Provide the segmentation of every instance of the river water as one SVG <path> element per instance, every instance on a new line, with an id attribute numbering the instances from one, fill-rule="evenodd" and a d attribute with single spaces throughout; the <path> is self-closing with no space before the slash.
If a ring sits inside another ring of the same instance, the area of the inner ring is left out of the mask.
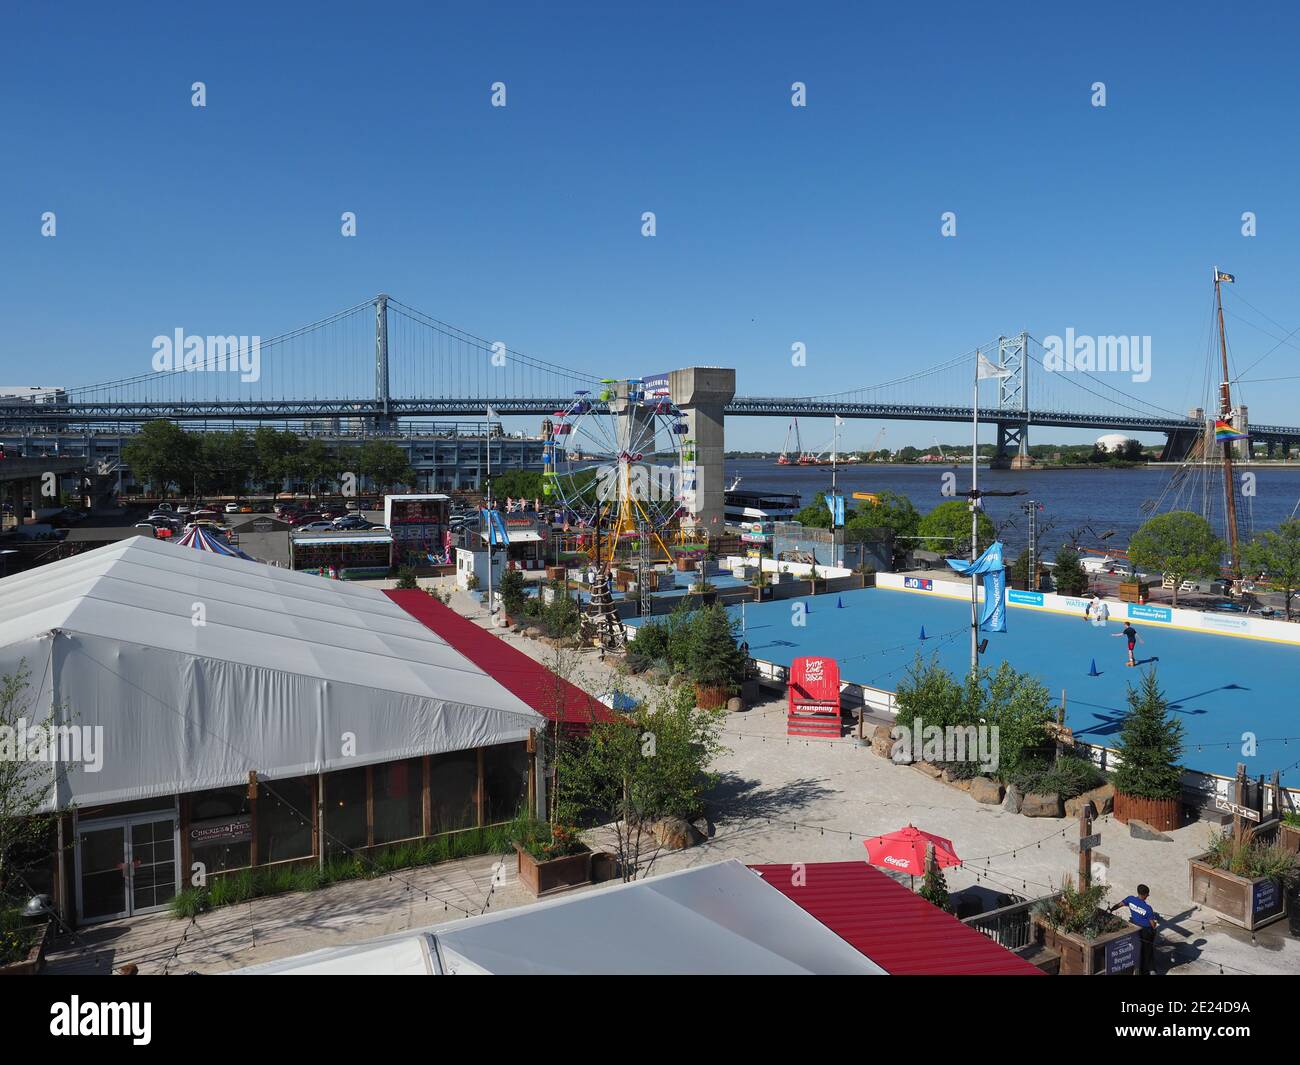
<path id="1" fill-rule="evenodd" d="M 1143 513 L 1142 504 L 1165 496 L 1159 510 L 1184 509 L 1205 514 L 1205 495 L 1210 498 L 1208 518 L 1222 533 L 1222 473 L 1216 470 L 1188 470 L 1172 489 L 1168 487 L 1177 470 L 1173 467 L 1138 467 L 1126 469 L 1049 469 L 1026 471 L 990 470 L 980 467 L 980 489 L 1025 489 L 1025 496 L 985 498 L 985 510 L 1001 530 L 1004 543 L 1014 555 L 1026 542 L 1028 519 L 1019 506 L 1030 499 L 1044 504 L 1039 514 L 1041 551 L 1048 559 L 1073 531 L 1092 527 L 1078 538 L 1080 547 L 1124 546 L 1133 532 L 1151 515 Z M 856 464 L 838 467 L 837 488 L 851 498 L 852 491 L 891 491 L 907 496 L 923 515 L 942 501 L 943 474 L 955 474 L 957 491 L 970 489 L 970 465 Z M 1300 467 L 1256 467 L 1242 473 L 1254 474 L 1253 484 L 1247 481 L 1238 497 L 1239 526 L 1244 540 L 1252 530 L 1271 529 L 1293 514 L 1300 499 Z M 831 467 L 777 466 L 773 460 L 727 459 L 728 484 L 739 474 L 742 489 L 799 493 L 805 506 L 812 503 L 817 492 L 830 490 Z M 1115 534 L 1101 541 L 1097 536 L 1110 530 Z"/>

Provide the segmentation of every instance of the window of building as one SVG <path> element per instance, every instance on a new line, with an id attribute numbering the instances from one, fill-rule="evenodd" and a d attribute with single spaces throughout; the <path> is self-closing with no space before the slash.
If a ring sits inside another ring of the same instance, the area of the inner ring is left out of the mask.
<path id="1" fill-rule="evenodd" d="M 415 758 L 399 762 L 374 766 L 372 785 L 373 794 L 374 842 L 378 844 L 422 836 L 423 759 Z"/>
<path id="2" fill-rule="evenodd" d="M 469 750 L 432 756 L 430 760 L 430 786 L 432 815 L 430 835 L 476 826 L 477 822 L 477 810 L 476 797 L 478 781 L 478 762 L 476 750 Z"/>
<path id="3" fill-rule="evenodd" d="M 264 783 L 259 791 L 257 824 L 258 858 L 260 864 L 309 857 L 313 852 L 313 805 L 315 801 L 314 780 L 308 776 Z"/>
<path id="4" fill-rule="evenodd" d="M 325 780 L 325 829 L 326 853 L 330 856 L 346 854 L 347 848 L 360 849 L 368 845 L 367 816 L 367 768 L 359 767 L 328 774 Z"/>
<path id="5" fill-rule="evenodd" d="M 520 742 L 493 746 L 484 749 L 485 823 L 497 823 L 511 820 L 520 812 L 526 800 L 528 759 L 525 743 Z"/>

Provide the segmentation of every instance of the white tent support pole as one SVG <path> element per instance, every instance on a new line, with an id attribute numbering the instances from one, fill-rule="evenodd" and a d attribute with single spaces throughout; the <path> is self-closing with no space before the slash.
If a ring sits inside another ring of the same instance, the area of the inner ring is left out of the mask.
<path id="1" fill-rule="evenodd" d="M 318 863 L 319 869 L 323 872 L 325 868 L 326 856 L 326 848 L 325 844 L 326 838 L 325 819 L 326 815 L 325 796 L 325 776 L 323 772 L 317 772 L 317 831 Z"/>

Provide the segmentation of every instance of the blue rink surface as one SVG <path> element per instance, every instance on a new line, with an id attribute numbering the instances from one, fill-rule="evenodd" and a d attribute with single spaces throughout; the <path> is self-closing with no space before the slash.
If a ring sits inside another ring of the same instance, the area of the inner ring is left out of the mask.
<path id="1" fill-rule="evenodd" d="M 981 633 L 989 641 L 982 664 L 995 668 L 1003 661 L 1036 676 L 1048 689 L 1055 704 L 1066 690 L 1067 722 L 1082 741 L 1115 747 L 1127 707 L 1127 684 L 1136 684 L 1143 669 L 1153 668 L 1171 709 L 1184 723 L 1186 766 L 1232 776 L 1237 762 L 1245 762 L 1252 777 L 1283 769 L 1283 783 L 1300 784 L 1300 648 L 1266 641 L 1199 633 L 1134 622 L 1141 639 L 1134 652 L 1139 668 L 1126 667 L 1126 641 L 1118 636 L 1123 622 L 1099 628 L 1078 617 L 1011 607 L 1007 609 L 1007 633 Z M 752 657 L 785 666 L 804 654 L 836 658 L 843 681 L 894 691 L 918 652 L 938 655 L 942 665 L 959 675 L 969 670 L 969 603 L 894 590 L 864 589 L 744 606 L 745 635 Z M 1257 735 L 1257 752 L 1252 758 L 1242 755 L 1242 733 Z M 803 628 L 792 623 L 794 603 L 809 608 Z M 1101 676 L 1087 675 L 1094 658 Z M 727 609 L 740 622 L 740 605 Z M 918 639 L 923 625 L 928 639 Z"/>

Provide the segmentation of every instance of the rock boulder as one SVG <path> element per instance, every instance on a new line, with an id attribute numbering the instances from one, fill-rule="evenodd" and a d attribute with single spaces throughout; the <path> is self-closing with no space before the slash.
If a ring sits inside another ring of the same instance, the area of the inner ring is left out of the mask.
<path id="1" fill-rule="evenodd" d="M 979 803 L 994 805 L 1002 802 L 1004 790 L 1000 782 L 984 776 L 977 776 L 970 781 L 970 792 L 973 799 Z"/>
<path id="2" fill-rule="evenodd" d="M 1020 810 L 1021 814 L 1028 817 L 1042 817 L 1059 818 L 1063 816 L 1063 803 L 1058 793 L 1030 793 L 1025 795 Z"/>

